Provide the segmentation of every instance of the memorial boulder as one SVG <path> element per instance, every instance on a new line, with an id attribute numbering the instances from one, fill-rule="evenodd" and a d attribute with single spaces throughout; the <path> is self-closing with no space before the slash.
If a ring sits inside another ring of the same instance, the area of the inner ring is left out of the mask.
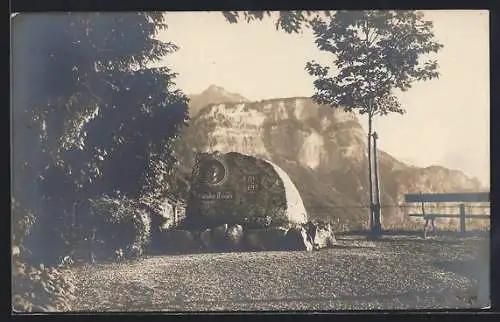
<path id="1" fill-rule="evenodd" d="M 299 193 L 294 184 L 286 173 L 272 162 L 247 155 L 232 152 L 224 154 L 214 153 L 202 153 L 198 155 L 196 164 L 193 169 L 190 195 L 187 201 L 187 213 L 183 224 L 186 229 L 196 229 L 213 228 L 223 225 L 241 225 L 244 230 L 286 226 L 294 224 L 302 224 L 307 222 L 307 214 Z"/>

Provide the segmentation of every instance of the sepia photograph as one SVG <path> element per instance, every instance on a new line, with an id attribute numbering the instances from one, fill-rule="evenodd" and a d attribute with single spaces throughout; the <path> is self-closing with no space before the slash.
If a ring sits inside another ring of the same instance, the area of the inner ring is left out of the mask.
<path id="1" fill-rule="evenodd" d="M 11 14 L 10 56 L 12 313 L 82 312 L 256 312 L 388 310 L 485 309 L 490 308 L 490 18 L 488 10 L 326 10 L 308 11 L 23 12 Z"/>

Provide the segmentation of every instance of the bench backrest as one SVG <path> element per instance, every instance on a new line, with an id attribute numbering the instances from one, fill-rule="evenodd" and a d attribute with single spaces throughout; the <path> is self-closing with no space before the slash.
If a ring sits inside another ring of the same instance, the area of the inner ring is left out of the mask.
<path id="1" fill-rule="evenodd" d="M 490 192 L 479 192 L 475 193 L 441 193 L 407 194 L 405 196 L 405 203 L 418 202 L 418 203 L 425 202 L 431 202 L 435 203 L 444 202 L 471 202 L 475 203 L 484 202 L 490 202 Z"/>

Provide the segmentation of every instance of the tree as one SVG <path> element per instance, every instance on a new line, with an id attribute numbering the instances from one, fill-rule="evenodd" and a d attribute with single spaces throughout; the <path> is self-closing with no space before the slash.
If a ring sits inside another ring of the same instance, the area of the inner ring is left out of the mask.
<path id="1" fill-rule="evenodd" d="M 312 28 L 318 48 L 334 55 L 337 76 L 332 77 L 330 67 L 325 67 L 313 61 L 306 64 L 306 69 L 311 75 L 316 77 L 314 84 L 316 91 L 312 98 L 318 103 L 342 108 L 348 111 L 358 110 L 359 114 L 368 116 L 368 159 L 370 210 L 370 217 L 373 231 L 380 230 L 380 202 L 374 203 L 372 175 L 372 140 L 376 136 L 372 127 L 373 117 L 390 113 L 405 113 L 394 93 L 395 90 L 407 91 L 414 82 L 428 80 L 439 77 L 437 62 L 432 60 L 422 61 L 423 56 L 430 53 L 437 53 L 443 46 L 434 40 L 432 21 L 424 21 L 422 12 L 409 11 L 279 11 L 275 29 L 281 29 L 288 33 L 298 33 L 304 28 Z M 231 23 L 237 23 L 243 19 L 247 22 L 264 19 L 271 16 L 272 11 L 252 11 L 236 12 L 223 12 L 225 18 Z"/>
<path id="2" fill-rule="evenodd" d="M 151 157 L 175 136 L 187 117 L 187 97 L 174 87 L 175 74 L 168 68 L 148 68 L 152 64 L 178 48 L 173 44 L 160 41 L 153 37 L 166 26 L 162 13 L 142 12 L 113 14 L 90 13 L 20 14 L 13 18 L 13 104 L 12 108 L 13 122 L 13 198 L 35 214 L 41 224 L 33 237 L 34 245 L 40 245 L 39 237 L 45 235 L 49 238 L 60 234 L 61 223 L 74 217 L 78 210 L 84 214 L 88 199 L 105 194 L 117 194 L 136 199 L 141 195 L 151 174 L 149 166 Z M 83 215 L 79 218 L 83 222 L 89 219 Z M 51 246 L 43 244 L 44 249 L 49 250 Z"/>
<path id="3" fill-rule="evenodd" d="M 330 53 L 334 56 L 334 70 L 328 66 L 323 66 L 313 61 L 306 64 L 306 69 L 310 75 L 315 76 L 314 85 L 316 91 L 312 98 L 318 103 L 342 108 L 347 111 L 357 110 L 359 114 L 368 116 L 368 160 L 370 207 L 374 232 L 380 232 L 379 200 L 374 208 L 373 196 L 371 140 L 373 136 L 372 122 L 374 117 L 394 113 L 403 114 L 405 111 L 395 94 L 395 90 L 406 91 L 417 81 L 424 81 L 439 77 L 437 60 L 423 60 L 425 54 L 436 53 L 444 46 L 435 41 L 433 31 L 433 22 L 424 20 L 423 13 L 416 11 L 337 11 L 328 18 L 315 17 L 311 23 L 317 47 L 322 51 Z"/>
<path id="4" fill-rule="evenodd" d="M 278 15 L 275 24 L 277 30 L 281 29 L 287 33 L 299 33 L 304 28 L 309 27 L 309 23 L 313 20 L 313 16 L 318 16 L 319 12 L 306 11 L 278 11 Z M 266 16 L 271 17 L 273 11 L 244 11 L 240 12 L 236 11 L 223 11 L 222 13 L 228 22 L 233 23 L 237 23 L 242 20 L 242 19 L 248 23 L 254 21 L 262 21 Z M 321 11 L 326 16 L 330 16 L 331 12 L 329 11 Z"/>

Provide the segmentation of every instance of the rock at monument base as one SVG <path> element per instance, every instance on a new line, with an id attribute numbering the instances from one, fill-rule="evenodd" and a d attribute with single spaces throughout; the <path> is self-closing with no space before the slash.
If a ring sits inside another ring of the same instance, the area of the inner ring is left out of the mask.
<path id="1" fill-rule="evenodd" d="M 295 251 L 313 251 L 313 246 L 311 242 L 308 237 L 307 230 L 302 227 L 295 227 L 289 229 L 286 234 L 284 238 L 283 245 L 284 250 Z"/>
<path id="2" fill-rule="evenodd" d="M 335 246 L 336 242 L 336 239 L 334 233 L 330 224 L 321 223 L 317 223 L 316 228 L 315 235 L 313 239 L 314 249 L 318 249 L 329 248 Z"/>
<path id="3" fill-rule="evenodd" d="M 201 231 L 177 230 L 170 230 L 162 233 L 162 251 L 175 253 L 184 252 L 195 252 L 200 250 L 211 251 L 239 251 L 243 250 L 258 251 L 310 251 L 335 246 L 336 240 L 330 224 L 308 222 L 308 223 L 290 228 L 279 227 L 273 228 L 251 229 L 244 229 L 242 225 L 236 224 L 232 225 L 224 224 L 212 229 L 209 228 Z"/>
<path id="4" fill-rule="evenodd" d="M 212 237 L 213 245 L 218 249 L 222 249 L 226 247 L 226 233 L 228 229 L 228 224 L 224 224 L 220 226 L 218 226 L 212 230 Z"/>
<path id="5" fill-rule="evenodd" d="M 163 233 L 164 237 L 163 242 L 164 240 L 165 245 L 164 249 L 169 252 L 184 252 L 195 251 L 199 249 L 199 244 L 196 237 L 192 232 L 184 230 L 170 230 Z"/>
<path id="6" fill-rule="evenodd" d="M 227 248 L 231 249 L 232 250 L 238 250 L 241 248 L 243 240 L 244 235 L 243 233 L 243 229 L 241 225 L 233 225 L 228 227 L 226 231 L 226 238 Z"/>
<path id="7" fill-rule="evenodd" d="M 210 229 L 206 229 L 206 230 L 200 232 L 200 238 L 202 246 L 205 250 L 213 250 L 213 243 L 212 236 L 212 232 Z"/>
<path id="8" fill-rule="evenodd" d="M 141 257 L 143 254 L 143 248 L 137 245 L 129 245 L 125 250 L 125 257 L 129 259 L 135 259 Z"/>
<path id="9" fill-rule="evenodd" d="M 245 244 L 246 248 L 250 250 L 282 250 L 283 248 L 284 238 L 287 232 L 287 229 L 281 227 L 277 227 L 278 228 L 256 229 L 246 230 L 244 234 Z"/>

